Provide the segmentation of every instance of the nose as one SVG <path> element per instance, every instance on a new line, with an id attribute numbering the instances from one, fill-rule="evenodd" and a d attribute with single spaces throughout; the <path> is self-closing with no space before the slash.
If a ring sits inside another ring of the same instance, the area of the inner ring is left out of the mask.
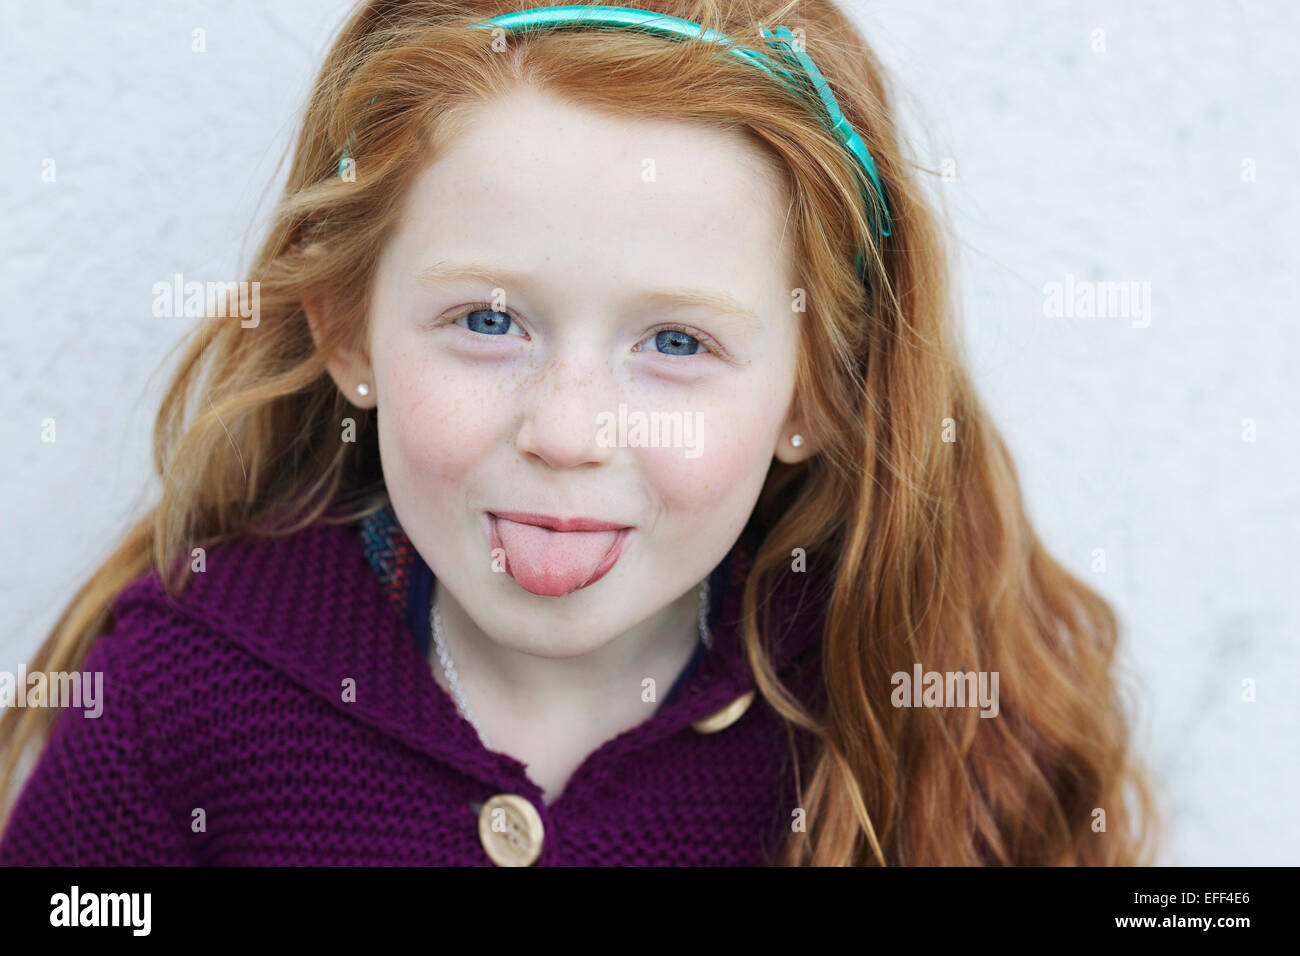
<path id="1" fill-rule="evenodd" d="M 555 470 L 607 462 L 614 451 L 602 442 L 598 419 L 600 413 L 616 409 L 616 402 L 611 409 L 612 374 L 606 362 L 593 355 L 551 359 L 524 391 L 524 410 L 516 437 L 516 446 L 521 454 L 541 460 Z"/>

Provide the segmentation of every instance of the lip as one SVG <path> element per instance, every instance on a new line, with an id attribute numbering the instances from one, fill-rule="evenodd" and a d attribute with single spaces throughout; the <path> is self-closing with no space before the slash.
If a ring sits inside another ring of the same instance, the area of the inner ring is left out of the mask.
<path id="1" fill-rule="evenodd" d="M 561 532 L 589 532 L 618 531 L 630 528 L 632 526 L 586 517 L 562 518 L 534 513 L 512 512 L 488 512 L 489 515 L 518 523 L 542 527 Z"/>
<path id="2" fill-rule="evenodd" d="M 504 549 L 497 530 L 497 518 L 564 531 L 618 531 L 615 541 L 590 578 L 579 586 L 578 590 L 590 587 L 606 575 L 617 563 L 624 551 L 634 526 L 620 525 L 588 518 L 561 519 L 530 513 L 485 511 L 489 546 L 494 552 L 499 548 L 504 555 Z M 505 572 L 510 575 L 509 560 L 505 558 Z M 563 528 L 556 529 L 552 522 L 563 524 Z"/>

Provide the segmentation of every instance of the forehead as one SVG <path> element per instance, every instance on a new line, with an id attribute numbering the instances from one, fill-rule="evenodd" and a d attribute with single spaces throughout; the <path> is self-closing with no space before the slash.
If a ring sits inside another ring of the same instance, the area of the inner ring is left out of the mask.
<path id="1" fill-rule="evenodd" d="M 790 200 L 772 161 L 746 132 L 691 123 L 614 116 L 525 86 L 494 102 L 475 105 L 464 115 L 450 141 L 439 144 L 437 159 L 419 175 L 408 195 L 400 238 L 426 262 L 471 258 L 587 276 L 653 269 L 693 286 L 752 286 L 763 281 L 787 289 L 791 237 L 785 233 Z"/>

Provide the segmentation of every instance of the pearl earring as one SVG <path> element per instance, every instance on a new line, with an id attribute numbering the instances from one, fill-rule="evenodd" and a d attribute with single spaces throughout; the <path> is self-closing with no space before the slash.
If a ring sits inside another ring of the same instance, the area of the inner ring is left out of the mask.
<path id="1" fill-rule="evenodd" d="M 796 433 L 791 437 L 790 442 L 792 446 L 797 447 L 801 446 L 803 443 L 803 439 L 802 435 Z"/>
<path id="2" fill-rule="evenodd" d="M 359 383 L 356 388 L 358 394 L 363 397 L 369 394 L 369 386 L 364 383 Z"/>

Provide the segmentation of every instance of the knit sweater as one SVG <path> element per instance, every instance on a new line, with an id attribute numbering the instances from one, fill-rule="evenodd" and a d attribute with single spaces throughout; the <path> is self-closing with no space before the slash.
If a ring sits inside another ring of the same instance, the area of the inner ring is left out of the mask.
<path id="1" fill-rule="evenodd" d="M 740 594 L 750 553 L 741 539 L 713 573 L 713 646 L 678 693 L 639 724 L 608 739 L 584 759 L 551 805 L 519 759 L 485 747 L 417 650 L 409 627 L 367 559 L 363 538 L 348 525 L 319 523 L 285 537 L 232 539 L 208 548 L 205 571 L 194 575 L 178 596 L 167 595 L 155 570 L 134 581 L 114 600 L 112 629 L 97 640 L 82 670 L 103 673 L 102 714 L 69 707 L 59 717 L 0 837 L 0 865 L 758 865 L 772 861 L 796 817 L 795 777 L 787 728 L 755 688 L 739 632 Z M 769 657 L 791 691 L 815 709 L 822 701 L 818 647 L 823 611 L 810 583 L 819 575 L 785 572 L 770 596 Z M 795 730 L 801 763 L 809 757 L 807 736 Z"/>

